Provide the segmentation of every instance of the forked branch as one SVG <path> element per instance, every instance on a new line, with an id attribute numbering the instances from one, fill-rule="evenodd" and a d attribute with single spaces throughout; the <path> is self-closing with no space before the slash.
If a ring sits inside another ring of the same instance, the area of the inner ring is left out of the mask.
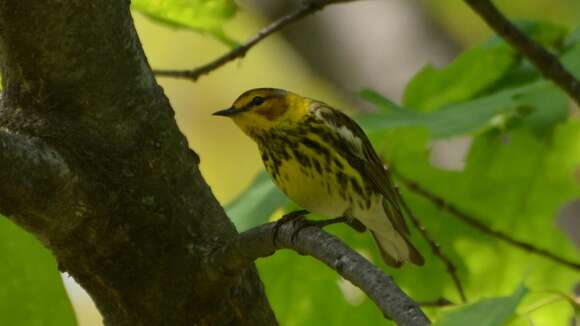
<path id="1" fill-rule="evenodd" d="M 284 248 L 293 250 L 299 253 L 312 256 L 325 264 L 365 292 L 369 297 L 376 304 L 386 317 L 391 318 L 400 325 L 427 325 L 431 323 L 421 310 L 418 304 L 411 299 L 397 286 L 389 276 L 383 273 L 380 269 L 336 238 L 317 227 L 303 227 L 301 220 L 282 224 L 277 231 L 276 242 L 274 239 L 276 222 L 262 225 L 242 233 L 222 247 L 212 255 L 212 263 L 219 267 L 226 274 L 236 275 L 239 271 L 251 266 L 256 259 L 272 255 L 276 251 Z"/>

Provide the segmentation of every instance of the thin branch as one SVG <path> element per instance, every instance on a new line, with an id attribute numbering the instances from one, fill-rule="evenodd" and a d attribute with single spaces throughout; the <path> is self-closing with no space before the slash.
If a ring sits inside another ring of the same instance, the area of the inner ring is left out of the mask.
<path id="1" fill-rule="evenodd" d="M 242 233 L 222 247 L 212 255 L 211 262 L 217 266 L 221 266 L 222 273 L 236 275 L 239 271 L 251 266 L 256 259 L 272 255 L 276 250 L 284 248 L 293 250 L 299 253 L 309 255 L 319 260 L 334 270 L 346 279 L 363 290 L 375 303 L 387 318 L 391 318 L 400 325 L 430 325 L 429 321 L 420 308 L 418 304 L 411 299 L 393 282 L 392 278 L 386 275 L 377 267 L 336 238 L 317 227 L 304 227 L 304 221 L 299 220 L 282 224 L 278 230 L 276 241 L 274 243 L 275 222 L 262 225 Z"/>
<path id="2" fill-rule="evenodd" d="M 235 48 L 212 61 L 206 64 L 190 70 L 155 70 L 153 71 L 156 76 L 188 79 L 192 81 L 195 81 L 202 76 L 208 74 L 213 71 L 229 62 L 242 57 L 255 45 L 270 35 L 295 22 L 322 9 L 326 6 L 335 3 L 348 2 L 344 0 L 305 0 L 299 8 L 295 11 L 276 20 L 253 36 L 241 45 Z"/>
<path id="3" fill-rule="evenodd" d="M 402 206 L 414 225 L 419 231 L 422 236 L 429 244 L 434 255 L 438 257 L 445 265 L 453 281 L 463 303 L 468 302 L 463 288 L 459 278 L 457 274 L 457 270 L 455 266 L 450 259 L 441 250 L 439 245 L 433 239 L 411 210 L 405 201 L 401 199 Z"/>
<path id="4" fill-rule="evenodd" d="M 558 58 L 518 29 L 498 10 L 490 0 L 464 0 L 492 29 L 533 63 L 545 78 L 553 81 L 573 98 L 578 105 L 580 105 L 580 81 L 567 71 Z"/>
<path id="5" fill-rule="evenodd" d="M 576 270 L 580 270 L 580 263 L 561 257 L 551 252 L 533 245 L 532 244 L 515 239 L 503 232 L 495 230 L 484 224 L 477 218 L 462 211 L 441 197 L 423 188 L 417 183 L 399 174 L 396 174 L 397 178 L 407 186 L 412 191 L 422 196 L 449 213 L 454 217 L 482 232 L 506 242 L 514 246 L 532 253 L 549 259 L 555 262 Z"/>

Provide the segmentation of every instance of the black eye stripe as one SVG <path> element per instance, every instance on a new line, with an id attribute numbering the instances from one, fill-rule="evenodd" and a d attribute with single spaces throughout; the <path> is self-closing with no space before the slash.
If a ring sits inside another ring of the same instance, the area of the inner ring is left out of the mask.
<path id="1" fill-rule="evenodd" d="M 279 96 L 271 95 L 273 96 L 260 97 L 262 96 L 257 96 L 252 99 L 253 100 L 249 102 L 241 108 L 238 110 L 242 112 L 245 111 L 249 111 L 252 107 L 260 105 L 267 101 L 269 99 L 274 98 Z M 256 98 L 260 98 L 262 101 L 261 103 L 257 104 L 253 103 Z"/>

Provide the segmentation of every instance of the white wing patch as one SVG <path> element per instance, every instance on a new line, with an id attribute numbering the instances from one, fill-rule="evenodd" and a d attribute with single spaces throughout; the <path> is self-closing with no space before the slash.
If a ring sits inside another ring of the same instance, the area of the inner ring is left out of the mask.
<path id="1" fill-rule="evenodd" d="M 320 104 L 316 102 L 312 102 L 310 106 L 310 112 L 314 114 L 317 119 L 321 121 L 325 121 L 327 120 L 323 118 L 322 112 L 324 109 L 324 107 L 320 106 Z M 327 109 L 326 111 L 328 111 Z"/>
<path id="2" fill-rule="evenodd" d="M 358 136 L 354 135 L 352 131 L 345 126 L 341 126 L 336 129 L 339 135 L 347 141 L 355 146 L 359 153 L 362 153 L 362 141 Z"/>
<path id="3" fill-rule="evenodd" d="M 354 133 L 349 127 L 345 125 L 341 125 L 337 124 L 337 120 L 329 118 L 336 114 L 333 110 L 325 106 L 324 106 L 317 103 L 311 107 L 311 111 L 313 112 L 317 119 L 323 122 L 335 132 L 341 138 L 348 144 L 353 153 L 363 158 L 364 158 L 363 142 L 361 138 Z"/>

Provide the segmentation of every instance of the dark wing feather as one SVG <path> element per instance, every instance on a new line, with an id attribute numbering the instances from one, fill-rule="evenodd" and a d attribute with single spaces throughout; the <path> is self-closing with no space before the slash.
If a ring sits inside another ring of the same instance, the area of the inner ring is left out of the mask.
<path id="1" fill-rule="evenodd" d="M 333 133 L 340 137 L 337 142 L 344 142 L 347 146 L 335 146 L 337 150 L 345 152 L 343 156 L 348 160 L 352 167 L 356 169 L 373 185 L 377 192 L 381 193 L 384 198 L 383 205 L 387 215 L 397 231 L 402 234 L 409 234 L 409 230 L 404 220 L 400 202 L 401 198 L 391 179 L 389 173 L 376 153 L 363 130 L 347 115 L 320 102 L 315 102 L 313 109 L 314 116 L 321 122 L 334 131 Z M 348 137 L 349 132 L 354 137 Z M 342 127 L 347 129 L 340 132 Z"/>

